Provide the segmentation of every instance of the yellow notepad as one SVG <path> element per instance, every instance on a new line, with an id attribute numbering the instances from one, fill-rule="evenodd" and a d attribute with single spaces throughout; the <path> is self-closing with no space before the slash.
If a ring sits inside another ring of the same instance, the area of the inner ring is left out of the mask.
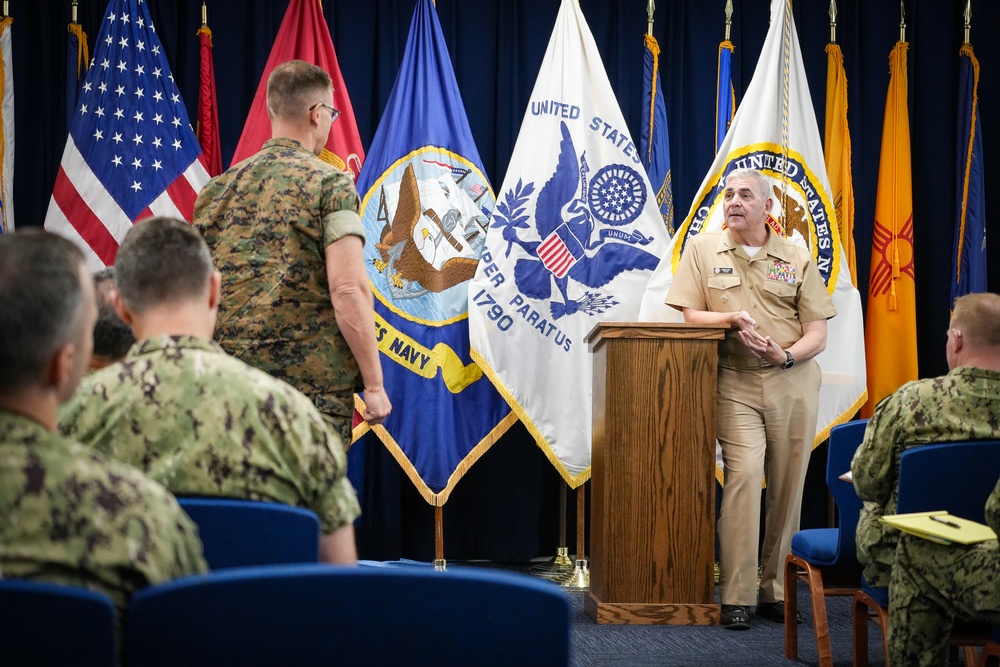
<path id="1" fill-rule="evenodd" d="M 943 544 L 957 543 L 962 544 L 973 544 L 997 539 L 996 533 L 987 525 L 951 515 L 943 510 L 937 511 L 881 516 L 881 522 L 908 533 Z"/>

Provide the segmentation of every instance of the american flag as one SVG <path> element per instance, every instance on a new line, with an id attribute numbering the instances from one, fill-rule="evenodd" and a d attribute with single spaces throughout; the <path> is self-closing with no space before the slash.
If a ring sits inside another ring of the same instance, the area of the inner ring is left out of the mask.
<path id="1" fill-rule="evenodd" d="M 134 221 L 152 215 L 167 215 L 191 220 L 195 198 L 210 177 L 199 159 L 201 151 L 144 0 L 111 0 L 96 43 L 94 56 L 80 93 L 45 222 L 46 229 L 71 238 L 83 248 L 91 269 L 112 265 L 119 243 Z"/>

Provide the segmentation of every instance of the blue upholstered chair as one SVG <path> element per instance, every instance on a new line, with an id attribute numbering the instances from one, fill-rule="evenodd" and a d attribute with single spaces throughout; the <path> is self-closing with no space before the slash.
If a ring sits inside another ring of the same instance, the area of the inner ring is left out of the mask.
<path id="1" fill-rule="evenodd" d="M 551 582 L 509 572 L 472 568 L 451 568 L 443 573 L 429 568 L 355 568 L 314 564 L 232 569 L 174 581 L 138 592 L 131 601 L 126 626 L 126 662 L 130 667 L 239 665 L 250 666 L 332 664 L 378 666 L 555 666 L 568 664 L 570 604 L 567 594 Z"/>
<path id="2" fill-rule="evenodd" d="M 1000 667 L 1000 625 L 993 627 L 992 638 L 983 649 L 980 662 L 980 667 Z"/>
<path id="3" fill-rule="evenodd" d="M 946 510 L 951 514 L 983 523 L 985 519 L 985 504 L 1000 475 L 1000 440 L 984 440 L 923 445 L 905 450 L 900 457 L 896 514 L 941 510 Z M 868 621 L 874 621 L 880 627 L 888 667 L 888 654 L 886 642 L 888 595 L 886 589 L 869 588 L 866 584 L 854 597 L 852 620 L 854 663 L 855 667 L 866 667 L 868 663 Z M 974 646 L 982 646 L 989 640 L 989 636 L 974 629 L 970 632 L 954 631 L 949 644 L 966 648 L 966 664 L 976 664 Z"/>
<path id="4" fill-rule="evenodd" d="M 63 667 L 67 665 L 85 665 L 97 667 L 115 667 L 117 663 L 118 642 L 116 608 L 107 595 L 82 588 L 14 579 L 1 579 L 0 584 L 0 665 L 7 667 Z"/>
<path id="5" fill-rule="evenodd" d="M 295 563 L 316 563 L 319 559 L 320 527 L 318 517 L 310 510 L 278 503 L 217 498 L 183 497 L 178 499 L 181 506 L 197 525 L 204 548 L 205 559 L 212 570 L 233 567 Z"/>
<path id="6" fill-rule="evenodd" d="M 796 581 L 801 577 L 807 582 L 810 594 L 818 660 L 821 667 L 829 667 L 833 665 L 826 610 L 826 595 L 852 595 L 857 589 L 861 569 L 856 557 L 855 534 L 862 504 L 851 482 L 840 479 L 841 475 L 850 470 L 850 462 L 864 435 L 868 420 L 856 420 L 835 427 L 830 431 L 826 475 L 826 482 L 838 509 L 838 524 L 836 528 L 807 529 L 795 533 L 791 543 L 791 552 L 785 561 L 785 656 L 790 659 L 797 659 L 797 614 Z"/>

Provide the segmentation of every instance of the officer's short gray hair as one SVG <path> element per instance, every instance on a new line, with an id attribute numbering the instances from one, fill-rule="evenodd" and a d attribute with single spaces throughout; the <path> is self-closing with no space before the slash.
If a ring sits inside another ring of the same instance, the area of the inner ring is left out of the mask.
<path id="1" fill-rule="evenodd" d="M 747 168 L 733 170 L 726 176 L 726 181 L 727 187 L 730 180 L 739 178 L 751 180 L 755 184 L 754 190 L 762 200 L 767 200 L 771 195 L 771 184 L 765 175 L 758 170 Z"/>

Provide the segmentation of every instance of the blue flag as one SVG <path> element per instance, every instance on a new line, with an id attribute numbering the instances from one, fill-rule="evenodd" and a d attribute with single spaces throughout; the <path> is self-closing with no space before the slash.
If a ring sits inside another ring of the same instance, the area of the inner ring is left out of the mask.
<path id="1" fill-rule="evenodd" d="M 731 58 L 734 47 L 728 39 L 719 44 L 717 83 L 716 128 L 716 148 L 720 147 L 724 140 L 735 113 L 735 95 L 731 79 Z"/>
<path id="2" fill-rule="evenodd" d="M 365 258 L 375 298 L 376 333 L 383 360 L 385 383 L 394 408 L 392 416 L 374 429 L 429 504 L 443 505 L 460 477 L 515 420 L 505 402 L 469 355 L 468 283 L 477 269 L 495 199 L 473 138 L 432 0 L 417 0 L 400 70 L 356 185 L 362 196 L 361 214 L 366 233 Z"/>
<path id="3" fill-rule="evenodd" d="M 674 213 L 672 192 L 669 141 L 666 107 L 660 84 L 658 61 L 659 47 L 654 37 L 648 34 L 645 38 L 644 62 L 642 124 L 640 135 L 640 147 L 641 159 L 655 193 L 659 210 L 668 231 L 672 235 L 674 231 Z"/>
<path id="4" fill-rule="evenodd" d="M 957 297 L 970 293 L 987 291 L 986 219 L 983 174 L 983 149 L 977 97 L 979 70 L 979 64 L 970 45 L 965 43 L 961 48 L 959 95 L 958 158 L 957 188 L 958 194 L 951 287 L 951 298 L 952 306 Z"/>

